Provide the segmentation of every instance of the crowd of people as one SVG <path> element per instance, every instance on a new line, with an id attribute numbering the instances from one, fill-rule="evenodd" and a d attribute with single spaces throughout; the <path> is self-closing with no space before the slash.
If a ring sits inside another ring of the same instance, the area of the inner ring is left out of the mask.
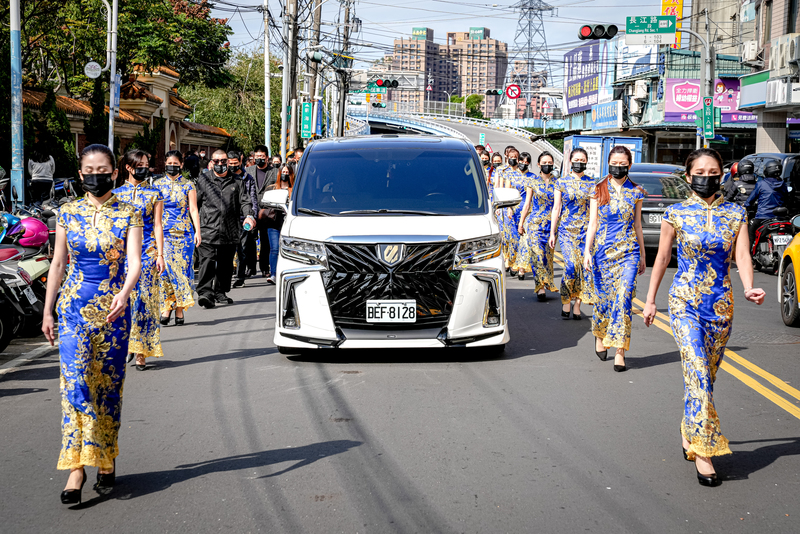
<path id="1" fill-rule="evenodd" d="M 294 188 L 295 164 L 270 157 L 266 146 L 256 147 L 250 161 L 237 151 L 215 150 L 205 162 L 205 154 L 167 152 L 164 177 L 151 181 L 152 157 L 142 150 L 130 150 L 117 162 L 108 147 L 91 144 L 80 154 L 80 180 L 86 196 L 62 206 L 59 214 L 42 329 L 51 344 L 55 341 L 54 307 L 57 295 L 62 404 L 62 447 L 57 468 L 71 471 L 60 500 L 67 505 L 80 502 L 88 465 L 99 468 L 94 490 L 103 495 L 113 489 L 125 365 L 135 359 L 135 369 L 146 370 L 146 357 L 161 357 L 160 327 L 168 325 L 175 313 L 175 325 L 184 325 L 185 311 L 196 303 L 205 308 L 233 302 L 227 293 L 259 270 L 273 284 L 284 214 L 258 202 L 265 190 Z M 609 151 L 608 175 L 597 179 L 586 174 L 587 153 L 578 147 L 571 152 L 564 175 L 558 173 L 553 155 L 545 151 L 537 157 L 538 174 L 532 170 L 532 155 L 507 146 L 504 154 L 490 154 L 478 145 L 490 195 L 497 188 L 516 188 L 524 200 L 518 206 L 496 212 L 504 238 L 503 253 L 508 273 L 523 280 L 530 273 L 538 300 L 547 301 L 547 291 L 560 292 L 562 319 L 582 320 L 581 304 L 593 304 L 592 327 L 596 355 L 605 362 L 609 349 L 615 349 L 614 370 L 623 373 L 632 330 L 632 301 L 638 276 L 646 269 L 640 210 L 646 192 L 627 177 L 633 160 L 629 149 L 620 146 Z M 761 305 L 765 291 L 754 287 L 745 208 L 727 200 L 720 190 L 722 160 L 715 150 L 695 150 L 686 161 L 686 175 L 693 196 L 667 209 L 643 315 L 647 327 L 655 320 L 657 292 L 677 241 L 678 270 L 669 294 L 670 323 L 681 354 L 685 381 L 685 412 L 680 426 L 685 459 L 695 461 L 699 483 L 711 486 L 719 484 L 710 458 L 730 452 L 713 403 L 713 385 L 731 330 L 734 307 L 729 268 L 735 258 L 747 300 Z M 554 282 L 555 245 L 560 249 L 563 268 L 559 287 Z"/>

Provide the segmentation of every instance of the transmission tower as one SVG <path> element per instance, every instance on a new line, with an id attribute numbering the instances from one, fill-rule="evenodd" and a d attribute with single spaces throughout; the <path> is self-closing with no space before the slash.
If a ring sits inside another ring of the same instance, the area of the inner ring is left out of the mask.
<path id="1" fill-rule="evenodd" d="M 544 13 L 554 14 L 555 8 L 541 0 L 521 0 L 513 6 L 520 14 L 514 41 L 514 54 L 509 61 L 506 73 L 506 85 L 515 84 L 521 88 L 520 97 L 526 100 L 525 118 L 533 117 L 531 102 L 537 91 L 537 87 L 546 86 L 549 78 L 549 60 L 546 37 L 544 29 L 543 18 Z"/>

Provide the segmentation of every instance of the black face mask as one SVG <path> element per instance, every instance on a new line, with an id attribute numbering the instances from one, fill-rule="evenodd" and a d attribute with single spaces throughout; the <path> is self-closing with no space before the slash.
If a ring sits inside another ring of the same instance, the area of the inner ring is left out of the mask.
<path id="1" fill-rule="evenodd" d="M 227 165 L 214 164 L 213 168 L 215 173 L 219 175 L 224 175 L 227 173 L 228 167 Z"/>
<path id="2" fill-rule="evenodd" d="M 228 168 L 228 170 L 234 173 L 238 173 L 237 172 L 240 168 L 240 166 L 238 165 L 229 165 Z"/>
<path id="3" fill-rule="evenodd" d="M 166 164 L 165 169 L 166 174 L 171 176 L 175 176 L 179 175 L 181 171 L 181 167 L 178 165 L 167 165 Z"/>
<path id="4" fill-rule="evenodd" d="M 548 175 L 552 173 L 553 169 L 553 165 L 551 164 L 545 164 L 540 166 L 540 171 L 541 169 L 542 174 L 546 174 Z"/>
<path id="5" fill-rule="evenodd" d="M 484 167 L 488 167 L 490 164 L 490 160 L 486 159 L 487 160 L 482 160 L 482 164 Z"/>
<path id="6" fill-rule="evenodd" d="M 521 163 L 519 166 L 520 171 L 524 172 L 528 172 L 527 171 L 529 167 L 529 164 Z"/>
<path id="7" fill-rule="evenodd" d="M 501 166 L 501 162 L 495 162 L 491 165 L 495 168 L 499 168 Z"/>
<path id="8" fill-rule="evenodd" d="M 106 173 L 102 174 L 83 174 L 82 186 L 85 191 L 96 197 L 102 197 L 112 189 L 114 185 L 112 178 L 112 173 Z"/>
<path id="9" fill-rule="evenodd" d="M 134 169 L 133 176 L 135 180 L 141 182 L 147 179 L 150 174 L 149 168 L 138 167 Z"/>
<path id="10" fill-rule="evenodd" d="M 618 179 L 625 178 L 628 174 L 629 168 L 626 166 L 609 166 L 609 173 L 613 178 Z"/>
<path id="11" fill-rule="evenodd" d="M 508 161 L 509 166 L 513 167 L 517 166 L 518 160 L 515 158 L 509 158 Z"/>
<path id="12" fill-rule="evenodd" d="M 260 159 L 255 159 L 255 163 L 258 167 L 262 167 L 266 165 L 266 160 L 264 159 L 258 158 Z"/>
<path id="13" fill-rule="evenodd" d="M 289 175 L 290 174 L 281 174 L 281 181 L 286 182 L 288 182 L 290 178 Z"/>
<path id="14" fill-rule="evenodd" d="M 581 173 L 585 171 L 587 164 L 584 162 L 572 162 L 572 170 L 576 173 Z"/>
<path id="15" fill-rule="evenodd" d="M 690 187 L 700 198 L 709 198 L 719 191 L 720 187 L 720 183 L 721 175 L 716 175 L 706 176 L 692 175 Z"/>

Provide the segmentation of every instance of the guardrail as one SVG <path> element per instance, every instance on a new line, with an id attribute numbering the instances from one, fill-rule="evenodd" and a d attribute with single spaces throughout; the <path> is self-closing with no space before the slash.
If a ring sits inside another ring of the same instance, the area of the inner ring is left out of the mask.
<path id="1" fill-rule="evenodd" d="M 372 112 L 368 116 L 379 117 L 389 119 L 394 119 L 407 124 L 422 126 L 434 130 L 442 132 L 444 134 L 469 141 L 469 139 L 466 135 L 459 131 L 434 121 L 420 120 L 418 115 L 409 113 L 379 112 Z M 361 113 L 358 111 L 348 111 L 348 117 L 367 117 L 366 113 Z"/>
<path id="2" fill-rule="evenodd" d="M 349 113 L 347 117 L 348 122 L 353 125 L 345 130 L 345 136 L 369 135 L 369 123 L 352 117 Z"/>

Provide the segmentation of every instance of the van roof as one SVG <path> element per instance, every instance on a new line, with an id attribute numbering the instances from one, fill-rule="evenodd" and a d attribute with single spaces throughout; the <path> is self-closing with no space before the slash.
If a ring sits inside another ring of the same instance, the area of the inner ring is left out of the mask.
<path id="1" fill-rule="evenodd" d="M 377 148 L 385 148 L 388 144 L 393 148 L 431 148 L 431 144 L 435 144 L 437 149 L 470 151 L 474 148 L 465 140 L 452 137 L 425 135 L 408 135 L 387 134 L 383 135 L 375 135 L 333 138 L 316 140 L 307 147 L 311 151 L 322 151 L 348 149 Z"/>

